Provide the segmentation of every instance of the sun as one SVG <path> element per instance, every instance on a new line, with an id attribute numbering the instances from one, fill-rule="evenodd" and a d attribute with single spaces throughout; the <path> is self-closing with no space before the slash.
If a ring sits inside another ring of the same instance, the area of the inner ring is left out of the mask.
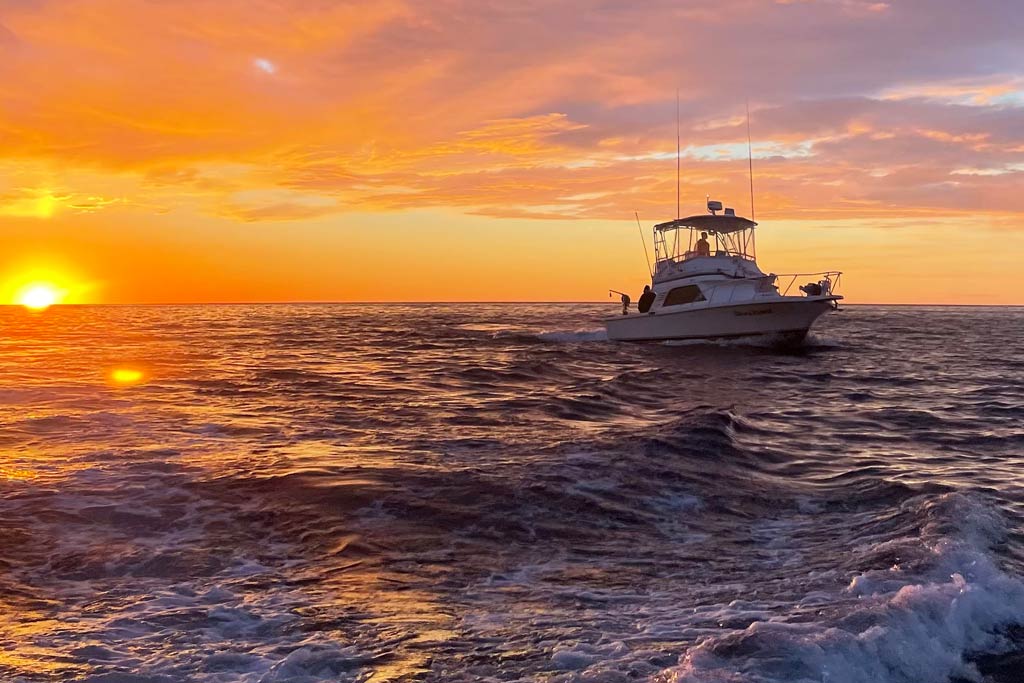
<path id="1" fill-rule="evenodd" d="M 29 309 L 35 311 L 42 311 L 59 302 L 63 297 L 63 292 L 51 283 L 33 283 L 21 289 L 16 298 L 16 302 Z"/>

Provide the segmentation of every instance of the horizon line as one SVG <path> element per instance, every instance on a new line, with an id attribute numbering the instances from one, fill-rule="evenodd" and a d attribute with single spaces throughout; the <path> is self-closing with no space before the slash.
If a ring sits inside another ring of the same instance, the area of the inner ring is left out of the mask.
<path id="1" fill-rule="evenodd" d="M 275 301 L 262 300 L 258 301 L 204 301 L 182 302 L 103 302 L 81 303 L 54 303 L 48 308 L 67 307 L 147 307 L 214 306 L 260 306 L 283 305 L 378 305 L 499 305 L 554 304 L 558 305 L 581 304 L 594 305 L 601 304 L 617 307 L 622 304 L 618 301 L 590 300 L 442 300 L 406 301 L 394 300 L 384 301 L 362 300 L 287 300 Z M 960 307 L 1015 308 L 1024 307 L 1024 303 L 915 303 L 859 302 L 851 303 L 843 302 L 840 306 L 937 307 Z M 0 304 L 0 308 L 25 308 L 22 304 L 14 303 Z"/>

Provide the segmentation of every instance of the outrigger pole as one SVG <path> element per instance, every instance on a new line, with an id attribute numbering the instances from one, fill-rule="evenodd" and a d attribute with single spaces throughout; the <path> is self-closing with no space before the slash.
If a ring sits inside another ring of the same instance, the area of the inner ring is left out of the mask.
<path id="1" fill-rule="evenodd" d="M 680 159 L 681 155 L 680 120 L 680 105 L 679 90 L 677 87 L 676 98 L 676 122 L 677 144 L 677 216 L 677 220 L 681 217 L 680 212 Z"/>
<path id="2" fill-rule="evenodd" d="M 680 208 L 680 163 L 681 153 L 680 120 L 680 104 L 679 89 L 677 86 L 676 97 L 676 122 L 677 144 L 677 181 L 676 185 L 677 203 L 677 220 L 681 217 Z M 677 251 L 678 245 L 678 235 L 676 235 L 674 240 L 673 249 L 673 253 Z"/>
<path id="3" fill-rule="evenodd" d="M 750 217 L 752 221 L 755 220 L 754 202 L 754 191 L 752 165 L 752 149 L 750 127 L 749 98 L 746 102 L 746 123 L 748 143 L 748 166 L 750 193 L 751 215 Z"/>
<path id="4" fill-rule="evenodd" d="M 643 230 L 639 218 L 637 210 L 634 211 L 638 228 L 641 238 L 644 249 L 645 257 L 650 275 L 653 277 L 653 269 L 652 269 L 648 251 L 646 246 L 646 242 L 643 234 Z"/>
<path id="5" fill-rule="evenodd" d="M 749 97 L 746 101 L 746 120 L 748 144 L 748 168 L 750 192 L 751 215 L 750 217 L 753 222 L 755 220 L 754 201 L 754 190 L 752 164 L 752 148 L 750 126 Z M 750 232 L 751 247 L 756 250 L 756 243 L 753 229 Z"/>

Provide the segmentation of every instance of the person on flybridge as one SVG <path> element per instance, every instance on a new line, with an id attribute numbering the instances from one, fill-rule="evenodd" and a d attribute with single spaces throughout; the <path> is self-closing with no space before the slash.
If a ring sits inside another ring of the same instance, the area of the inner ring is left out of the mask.
<path id="1" fill-rule="evenodd" d="M 710 256 L 710 246 L 707 237 L 707 232 L 701 232 L 701 236 L 696 243 L 695 248 L 696 254 L 699 256 Z"/>

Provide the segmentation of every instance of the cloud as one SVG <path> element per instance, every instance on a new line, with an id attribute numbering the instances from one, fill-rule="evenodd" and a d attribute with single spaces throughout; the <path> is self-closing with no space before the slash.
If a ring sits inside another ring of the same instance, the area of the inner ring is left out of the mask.
<path id="1" fill-rule="evenodd" d="M 747 197 L 745 100 L 749 99 L 760 215 L 767 217 L 925 215 L 937 212 L 1024 212 L 1013 185 L 1024 162 L 1024 48 L 1019 40 L 1024 18 L 1014 3 L 804 1 L 767 3 L 731 0 L 700 7 L 664 0 L 646 3 L 531 0 L 515 3 L 444 0 L 435 3 L 236 0 L 157 3 L 140 0 L 77 0 L 73 2 L 0 2 L 0 121 L 5 169 L 23 164 L 54 169 L 74 210 L 110 210 L 105 183 L 124 187 L 124 204 L 161 211 L 181 205 L 241 221 L 295 220 L 348 211 L 448 207 L 469 213 L 503 217 L 622 218 L 637 208 L 654 220 L 675 211 L 675 96 L 680 89 L 684 198 L 698 208 L 706 192 L 734 201 Z M 39 198 L 10 200 L 9 206 L 27 206 Z"/>
<path id="2" fill-rule="evenodd" d="M 276 64 L 265 58 L 257 58 L 253 60 L 254 66 L 265 73 L 270 74 L 274 74 L 277 70 Z"/>
<path id="3" fill-rule="evenodd" d="M 1009 73 L 976 78 L 959 78 L 929 82 L 896 85 L 885 88 L 879 94 L 880 99 L 895 100 L 918 99 L 944 103 L 979 106 L 1004 105 L 1024 106 L 1024 75 Z"/>
<path id="4" fill-rule="evenodd" d="M 334 198 L 280 189 L 249 190 L 232 194 L 220 207 L 219 214 L 226 217 L 246 222 L 267 221 L 283 221 L 319 217 L 339 212 L 342 208 Z"/>
<path id="5" fill-rule="evenodd" d="M 76 213 L 94 213 L 121 201 L 120 198 L 95 195 L 86 195 L 48 187 L 16 187 L 0 195 L 0 216 L 27 218 L 49 219 L 62 212 L 69 211 Z"/>

